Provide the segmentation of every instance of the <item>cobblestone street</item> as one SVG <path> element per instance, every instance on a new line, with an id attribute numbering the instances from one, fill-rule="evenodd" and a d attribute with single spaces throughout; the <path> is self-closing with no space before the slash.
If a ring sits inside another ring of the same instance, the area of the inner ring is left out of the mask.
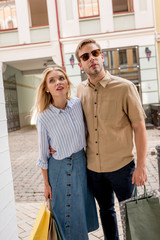
<path id="1" fill-rule="evenodd" d="M 18 227 L 19 239 L 24 240 L 28 239 L 41 204 L 44 200 L 43 195 L 43 181 L 40 168 L 36 167 L 36 163 L 38 155 L 37 134 L 35 127 L 26 127 L 16 131 L 9 133 L 9 142 L 12 170 L 14 186 L 15 197 L 16 205 L 17 221 Z M 158 170 L 156 157 L 155 152 L 155 146 L 160 144 L 160 130 L 152 129 L 154 130 L 147 130 L 148 140 L 147 168 L 148 174 L 148 180 L 146 185 L 148 190 L 159 188 L 158 175 Z M 103 232 L 101 227 L 97 230 L 89 234 L 89 240 L 103 239 Z M 119 210 L 117 200 L 116 202 L 116 206 L 120 237 L 121 240 L 123 239 L 122 232 Z M 138 190 L 141 191 L 141 189 Z"/>

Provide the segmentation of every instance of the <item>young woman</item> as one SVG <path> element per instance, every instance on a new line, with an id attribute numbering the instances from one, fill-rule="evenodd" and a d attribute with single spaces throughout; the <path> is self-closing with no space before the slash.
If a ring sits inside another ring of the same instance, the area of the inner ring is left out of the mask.
<path id="1" fill-rule="evenodd" d="M 44 195 L 46 199 L 50 199 L 52 210 L 59 227 L 63 240 L 88 240 L 88 232 L 98 229 L 98 223 L 95 202 L 92 194 L 87 184 L 86 163 L 86 159 L 84 149 L 86 145 L 85 134 L 85 128 L 83 118 L 83 114 L 80 99 L 76 98 L 70 98 L 70 88 L 71 84 L 65 72 L 59 66 L 54 68 L 49 68 L 44 71 L 44 75 L 39 87 L 35 105 L 38 113 L 37 124 L 39 147 L 39 156 L 37 166 L 41 167 L 44 181 Z M 49 157 L 49 145 L 56 150 L 52 157 Z"/>

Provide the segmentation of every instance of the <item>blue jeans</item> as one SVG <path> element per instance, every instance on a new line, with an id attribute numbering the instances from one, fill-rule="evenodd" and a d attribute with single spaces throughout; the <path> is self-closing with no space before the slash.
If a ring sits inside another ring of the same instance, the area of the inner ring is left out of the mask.
<path id="1" fill-rule="evenodd" d="M 119 238 L 117 222 L 116 214 L 114 206 L 114 191 L 119 201 L 119 202 L 127 199 L 131 197 L 133 191 L 134 185 L 133 183 L 132 185 L 132 176 L 135 169 L 135 164 L 134 159 L 133 161 L 129 163 L 129 164 L 118 170 L 113 172 L 106 172 L 98 173 L 90 170 L 86 170 L 88 171 L 88 182 L 99 205 L 100 209 L 100 215 L 103 229 L 105 238 L 105 240 L 119 240 Z"/>

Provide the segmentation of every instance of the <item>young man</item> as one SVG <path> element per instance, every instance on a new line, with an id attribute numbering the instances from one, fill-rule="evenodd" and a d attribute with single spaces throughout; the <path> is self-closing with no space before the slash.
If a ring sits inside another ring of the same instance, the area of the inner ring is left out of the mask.
<path id="1" fill-rule="evenodd" d="M 84 70 L 88 77 L 88 79 L 79 85 L 77 91 L 77 96 L 81 98 L 83 110 L 85 115 L 88 129 L 87 146 L 87 157 L 88 179 L 100 208 L 100 215 L 104 233 L 105 239 L 112 240 L 119 239 L 116 215 L 114 207 L 114 192 L 120 202 L 121 201 L 131 197 L 133 189 L 134 183 L 138 186 L 144 185 L 147 179 L 146 166 L 146 159 L 147 145 L 145 123 L 145 116 L 138 93 L 134 84 L 130 81 L 112 75 L 107 71 L 105 71 L 103 65 L 104 59 L 102 54 L 100 45 L 92 39 L 85 39 L 78 44 L 76 51 L 76 57 L 79 63 L 81 70 Z M 137 155 L 137 164 L 136 169 L 133 157 L 133 131 Z"/>

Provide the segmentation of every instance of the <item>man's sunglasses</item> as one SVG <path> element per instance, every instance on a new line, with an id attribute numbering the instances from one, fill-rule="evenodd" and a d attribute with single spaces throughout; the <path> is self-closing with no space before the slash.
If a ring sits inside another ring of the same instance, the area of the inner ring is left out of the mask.
<path id="1" fill-rule="evenodd" d="M 98 57 L 99 56 L 101 52 L 100 49 L 96 49 L 92 51 L 90 52 L 92 53 L 86 53 L 82 54 L 79 58 L 80 58 L 84 61 L 86 61 L 90 58 L 90 54 L 95 57 Z"/>

